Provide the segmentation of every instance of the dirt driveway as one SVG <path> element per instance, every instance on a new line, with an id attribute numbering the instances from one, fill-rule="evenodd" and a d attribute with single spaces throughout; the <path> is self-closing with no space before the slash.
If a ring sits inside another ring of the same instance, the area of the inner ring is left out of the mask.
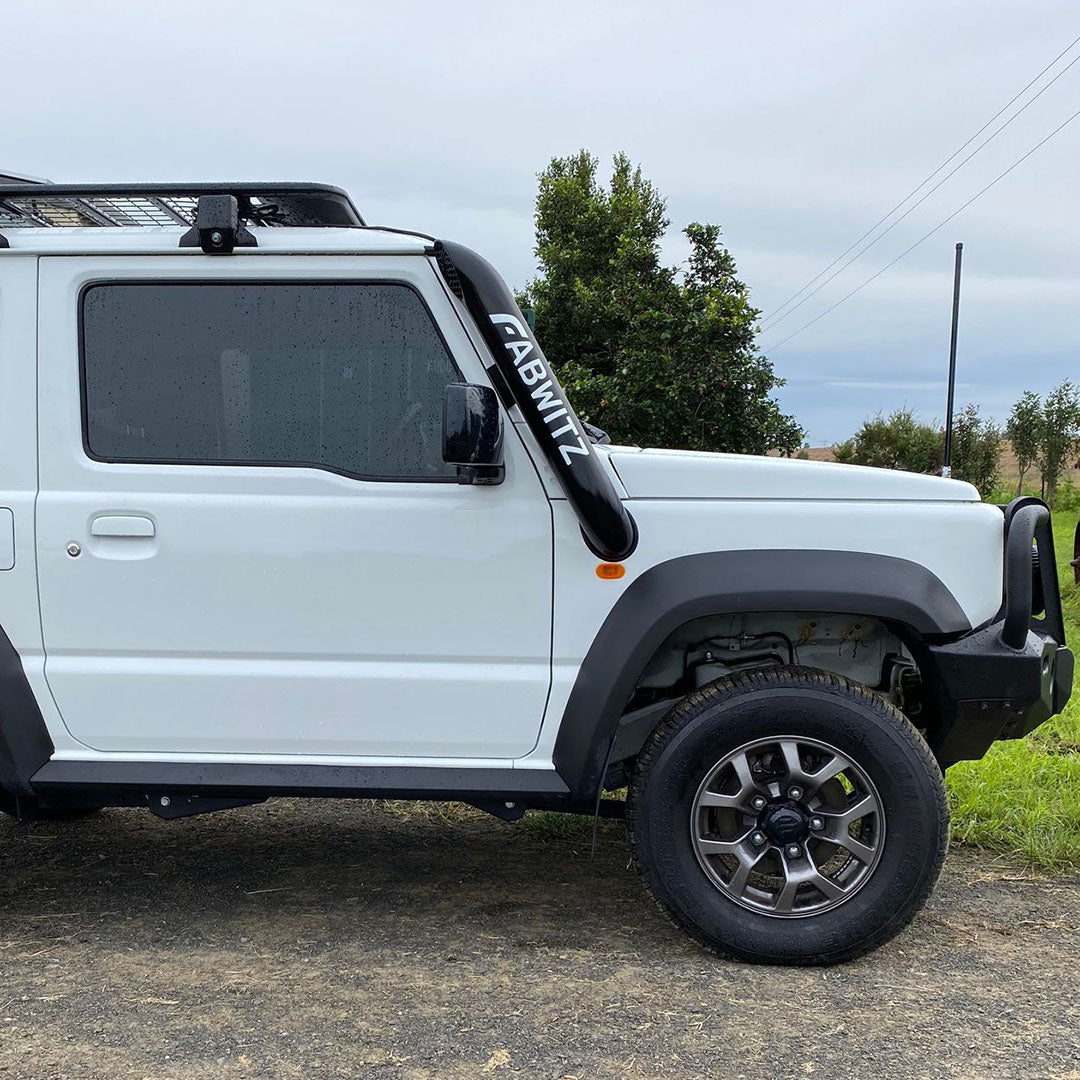
<path id="1" fill-rule="evenodd" d="M 140 810 L 109 810 L 79 823 L 0 824 L 3 899 L 0 946 L 0 1078 L 272 1078 L 567 1077 L 1080 1077 L 1080 880 L 1043 882 L 963 851 L 954 852 L 932 905 L 898 941 L 854 965 L 826 970 L 761 969 L 715 961 L 667 924 L 646 899 L 628 863 L 628 846 L 618 823 L 604 824 L 597 858 L 587 857 L 587 833 L 576 824 L 553 835 L 545 822 L 510 826 L 483 817 L 413 815 L 360 802 L 281 802 L 167 824 Z"/>

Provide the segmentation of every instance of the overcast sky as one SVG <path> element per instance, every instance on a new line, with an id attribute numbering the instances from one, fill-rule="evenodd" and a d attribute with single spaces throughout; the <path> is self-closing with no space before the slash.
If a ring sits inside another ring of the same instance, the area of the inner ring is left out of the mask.
<path id="1" fill-rule="evenodd" d="M 1080 33 L 1076 2 L 876 0 L 872 2 L 618 2 L 363 3 L 341 0 L 210 2 L 3 0 L 0 167 L 63 180 L 313 179 L 346 186 L 368 219 L 460 239 L 488 255 L 517 286 L 534 268 L 532 218 L 537 173 L 551 157 L 586 147 L 604 159 L 624 149 L 665 194 L 675 234 L 665 248 L 672 263 L 685 254 L 676 230 L 692 219 L 719 223 L 764 319 L 942 162 Z M 787 385 L 780 396 L 818 444 L 847 436 L 866 415 L 908 404 L 929 420 L 943 416 L 954 242 L 966 243 L 957 395 L 1002 418 L 1022 388 L 1044 391 L 1063 378 L 1080 379 L 1079 118 L 913 253 L 793 340 L 771 348 L 898 255 L 1080 108 L 1080 62 L 997 138 L 868 253 L 761 339 Z"/>

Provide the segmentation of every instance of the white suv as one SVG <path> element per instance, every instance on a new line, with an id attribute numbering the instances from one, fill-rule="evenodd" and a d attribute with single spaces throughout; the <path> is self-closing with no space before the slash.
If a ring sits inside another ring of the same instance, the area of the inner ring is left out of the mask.
<path id="1" fill-rule="evenodd" d="M 107 805 L 143 806 L 171 818 L 287 795 L 460 799 L 510 819 L 531 808 L 626 815 L 647 887 L 678 924 L 723 954 L 765 962 L 826 963 L 853 957 L 888 939 L 911 919 L 932 889 L 948 843 L 942 768 L 1027 732 L 1063 707 L 1071 687 L 1047 509 L 1035 499 L 986 506 L 969 484 L 934 477 L 790 460 L 614 447 L 577 419 L 509 290 L 489 264 L 465 247 L 408 232 L 366 226 L 345 193 L 322 185 L 21 185 L 0 187 L 0 781 L 11 813 L 63 815 Z"/>

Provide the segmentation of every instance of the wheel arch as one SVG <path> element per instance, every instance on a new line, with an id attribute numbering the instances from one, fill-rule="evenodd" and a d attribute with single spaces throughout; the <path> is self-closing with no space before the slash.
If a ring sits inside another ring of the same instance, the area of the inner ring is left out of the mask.
<path id="1" fill-rule="evenodd" d="M 972 626 L 956 599 L 941 580 L 924 566 L 901 558 L 871 553 L 824 550 L 759 549 L 687 555 L 655 565 L 635 579 L 612 608 L 583 660 L 563 714 L 553 753 L 555 768 L 570 789 L 572 802 L 590 803 L 599 791 L 621 716 L 642 672 L 668 636 L 689 621 L 707 616 L 755 612 L 817 611 L 872 617 L 893 626 L 905 642 L 916 646 L 925 638 L 944 638 L 969 632 Z"/>

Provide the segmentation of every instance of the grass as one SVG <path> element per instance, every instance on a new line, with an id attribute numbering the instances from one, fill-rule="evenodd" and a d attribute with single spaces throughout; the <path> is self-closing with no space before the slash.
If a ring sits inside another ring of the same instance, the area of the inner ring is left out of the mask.
<path id="1" fill-rule="evenodd" d="M 960 763 L 949 770 L 947 779 L 953 813 L 953 840 L 990 849 L 1042 870 L 1066 873 L 1080 871 L 1080 693 L 1075 693 L 1062 716 L 1056 717 L 1022 740 L 996 743 L 981 761 Z M 1070 562 L 1078 514 L 1074 500 L 1068 500 L 1054 514 L 1054 537 L 1068 641 L 1074 651 L 1080 644 L 1080 590 L 1074 583 Z"/>

